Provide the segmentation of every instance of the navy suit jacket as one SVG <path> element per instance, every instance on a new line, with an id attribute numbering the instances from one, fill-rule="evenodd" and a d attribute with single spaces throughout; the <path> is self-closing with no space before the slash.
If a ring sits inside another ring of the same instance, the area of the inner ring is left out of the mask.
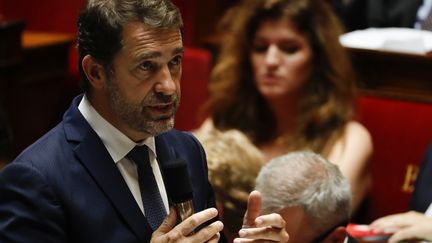
<path id="1" fill-rule="evenodd" d="M 81 114 L 77 108 L 82 96 L 78 96 L 63 117 L 63 121 L 20 154 L 0 175 L 0 242 L 93 242 L 111 242 L 115 243 L 138 242 L 150 242 L 152 231 L 115 164 L 100 139 Z M 204 152 L 199 142 L 190 133 L 180 132 L 174 129 L 155 137 L 158 162 L 162 165 L 176 157 L 185 159 L 188 163 L 189 172 L 194 194 L 193 203 L 196 212 L 215 206 L 213 192 L 207 177 L 207 166 Z"/>
<path id="2" fill-rule="evenodd" d="M 424 213 L 432 202 L 432 144 L 430 144 L 426 152 L 422 162 L 418 176 L 415 183 L 415 188 L 411 199 L 410 208 L 413 210 Z"/>

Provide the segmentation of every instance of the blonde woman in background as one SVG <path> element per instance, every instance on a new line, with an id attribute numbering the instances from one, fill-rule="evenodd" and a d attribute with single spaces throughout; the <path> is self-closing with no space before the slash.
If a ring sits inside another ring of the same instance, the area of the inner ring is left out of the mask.
<path id="1" fill-rule="evenodd" d="M 206 153 L 208 168 L 208 172 L 209 180 L 213 187 L 216 199 L 216 203 L 221 219 L 224 224 L 224 233 L 227 238 L 228 242 L 232 242 L 234 238 L 238 236 L 238 231 L 242 228 L 243 216 L 246 210 L 249 193 L 255 188 L 255 180 L 264 162 L 263 157 L 261 153 L 242 132 L 233 129 L 223 132 L 213 130 L 210 132 L 195 134 L 200 141 Z"/>

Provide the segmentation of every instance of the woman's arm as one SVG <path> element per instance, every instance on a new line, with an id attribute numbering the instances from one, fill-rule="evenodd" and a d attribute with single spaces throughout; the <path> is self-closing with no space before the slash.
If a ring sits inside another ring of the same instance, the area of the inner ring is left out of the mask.
<path id="1" fill-rule="evenodd" d="M 329 155 L 328 160 L 338 165 L 343 175 L 347 177 L 350 183 L 353 196 L 352 207 L 353 212 L 356 211 L 365 197 L 369 188 L 371 181 L 370 173 L 368 163 L 371 157 L 373 151 L 373 147 L 371 135 L 364 126 L 357 122 L 351 121 L 346 126 L 343 136 L 338 140 L 336 142 Z"/>

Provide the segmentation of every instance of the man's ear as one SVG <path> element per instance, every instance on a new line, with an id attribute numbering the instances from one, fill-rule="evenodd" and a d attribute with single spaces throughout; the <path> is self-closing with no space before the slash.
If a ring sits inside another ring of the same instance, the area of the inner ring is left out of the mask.
<path id="1" fill-rule="evenodd" d="M 100 89 L 104 87 L 106 80 L 106 74 L 103 66 L 96 60 L 91 56 L 90 55 L 86 55 L 82 60 L 82 64 L 83 70 L 87 77 L 92 87 L 96 89 Z"/>
<path id="2" fill-rule="evenodd" d="M 334 231 L 330 233 L 326 239 L 325 238 L 324 242 L 329 243 L 343 243 L 347 235 L 347 232 L 345 227 L 341 226 L 338 226 Z"/>

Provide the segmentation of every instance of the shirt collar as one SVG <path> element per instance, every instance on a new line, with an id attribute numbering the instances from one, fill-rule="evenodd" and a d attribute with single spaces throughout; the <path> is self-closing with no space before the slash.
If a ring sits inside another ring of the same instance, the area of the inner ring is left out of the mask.
<path id="1" fill-rule="evenodd" d="M 155 140 L 153 135 L 152 136 L 139 143 L 136 143 L 115 127 L 102 117 L 94 108 L 90 103 L 85 94 L 78 107 L 78 108 L 84 117 L 93 129 L 101 139 L 108 152 L 116 164 L 122 159 L 136 146 L 146 145 L 150 150 L 156 158 Z"/>

